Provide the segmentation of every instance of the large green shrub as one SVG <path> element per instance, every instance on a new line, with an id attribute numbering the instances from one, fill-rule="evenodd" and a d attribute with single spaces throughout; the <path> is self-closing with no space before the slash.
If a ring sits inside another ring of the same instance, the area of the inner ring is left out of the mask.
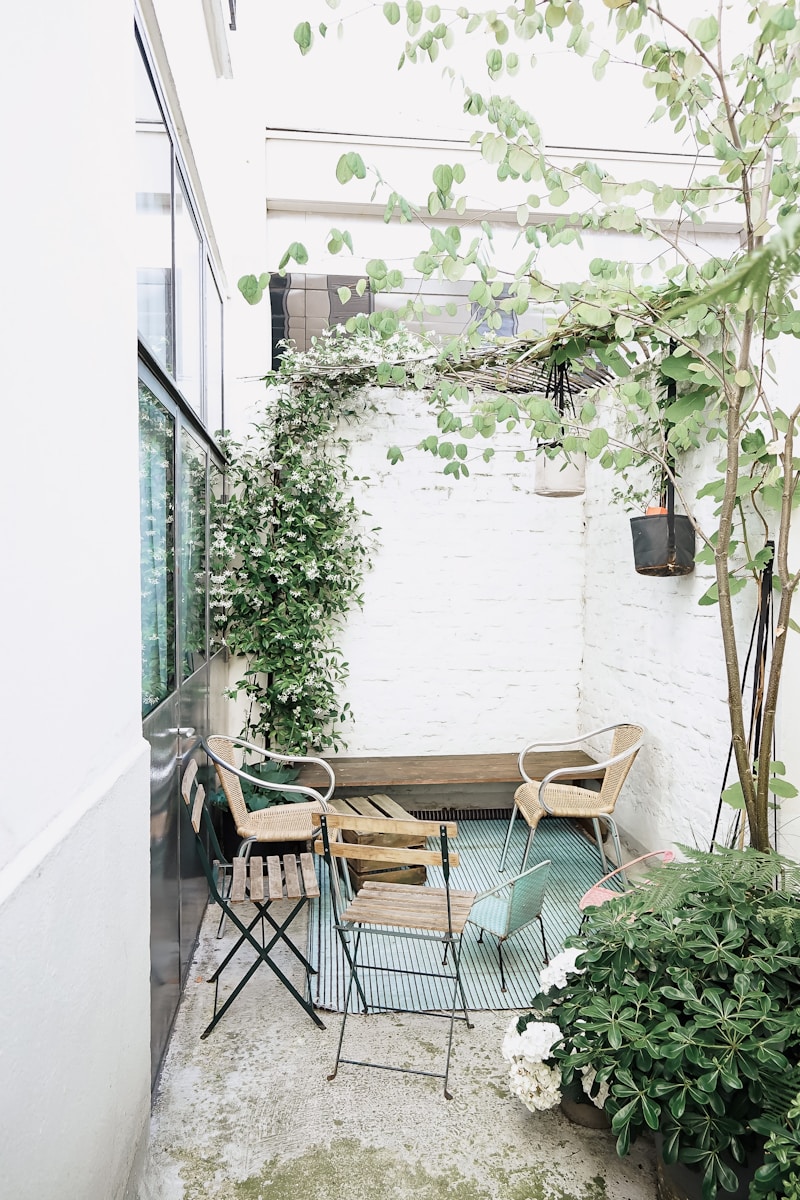
<path id="1" fill-rule="evenodd" d="M 774 854 L 747 850 L 691 855 L 690 861 L 665 866 L 655 881 L 590 912 L 574 972 L 562 986 L 538 997 L 532 1015 L 521 1018 L 518 1029 L 543 1018 L 559 1025 L 564 1039 L 552 1049 L 566 1085 L 581 1071 L 596 1072 L 592 1090 L 608 1084 L 606 1103 L 621 1156 L 635 1138 L 647 1129 L 663 1134 L 663 1158 L 668 1163 L 681 1162 L 701 1170 L 705 1200 L 736 1186 L 733 1168 L 764 1142 L 757 1121 L 789 1104 L 800 1083 L 800 921 L 796 901 L 800 869 Z"/>

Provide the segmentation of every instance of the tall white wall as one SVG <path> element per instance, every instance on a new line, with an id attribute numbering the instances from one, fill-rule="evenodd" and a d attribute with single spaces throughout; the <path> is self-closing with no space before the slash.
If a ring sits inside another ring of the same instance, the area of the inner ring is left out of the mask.
<path id="1" fill-rule="evenodd" d="M 632 839 L 647 848 L 667 848 L 675 842 L 709 849 L 730 739 L 723 651 L 717 606 L 698 606 L 698 600 L 713 582 L 713 568 L 697 564 L 691 575 L 670 579 L 635 574 L 629 517 L 639 515 L 614 502 L 610 493 L 618 481 L 593 463 L 587 478 L 584 643 L 579 722 L 584 732 L 623 719 L 644 725 L 645 741 L 617 805 L 617 820 Z M 737 598 L 740 634 L 748 634 L 756 594 L 754 588 Z M 687 495 L 693 498 L 703 474 L 697 462 L 685 477 Z M 729 827 L 733 810 L 725 806 L 717 837 L 722 838 Z M 699 506 L 703 519 L 709 515 L 707 506 Z"/>
<path id="2" fill-rule="evenodd" d="M 0 623 L 4 629 L 2 711 L 4 763 L 0 820 L 0 939 L 4 964 L 0 982 L 0 1156 L 3 1193 L 21 1200 L 53 1195 L 68 1200 L 113 1200 L 123 1192 L 146 1127 L 149 1106 L 148 794 L 147 757 L 140 726 L 138 466 L 133 238 L 133 49 L 131 11 L 127 6 L 45 0 L 33 9 L 12 6 L 4 15 L 4 41 L 10 48 L 2 75 L 2 157 L 7 177 L 0 204 L 5 229 L 2 382 L 6 428 L 4 466 L 0 483 L 6 570 L 0 596 Z"/>
<path id="3" fill-rule="evenodd" d="M 373 570 L 365 577 L 363 610 L 352 613 L 341 645 L 351 667 L 346 692 L 356 720 L 347 733 L 348 754 L 431 754 L 497 752 L 512 749 L 544 729 L 554 736 L 573 725 L 579 697 L 582 650 L 583 575 L 583 499 L 552 499 L 533 495 L 534 463 L 517 463 L 512 452 L 500 453 L 494 465 L 482 464 L 479 446 L 469 460 L 470 478 L 454 482 L 441 473 L 442 462 L 412 448 L 436 426 L 419 394 L 380 388 L 373 393 L 378 411 L 363 422 L 354 438 L 350 461 L 356 474 L 370 480 L 359 492 L 371 524 L 380 528 Z M 386 462 L 386 450 L 395 443 L 405 448 L 405 461 L 393 467 Z"/>

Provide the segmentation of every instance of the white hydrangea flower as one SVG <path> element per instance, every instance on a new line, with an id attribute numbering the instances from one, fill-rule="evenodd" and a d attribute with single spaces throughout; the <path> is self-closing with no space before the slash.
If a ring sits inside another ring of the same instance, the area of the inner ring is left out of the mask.
<path id="1" fill-rule="evenodd" d="M 551 1068 L 543 1063 L 529 1063 L 524 1060 L 512 1064 L 509 1074 L 510 1091 L 519 1098 L 530 1111 L 543 1111 L 556 1106 L 560 1100 L 561 1073 L 557 1068 Z"/>
<path id="2" fill-rule="evenodd" d="M 582 974 L 583 970 L 578 970 L 575 965 L 577 957 L 581 954 L 581 949 L 568 949 L 555 956 L 548 965 L 543 968 L 540 974 L 540 989 L 544 994 L 555 987 L 560 988 L 566 986 L 568 974 Z"/>

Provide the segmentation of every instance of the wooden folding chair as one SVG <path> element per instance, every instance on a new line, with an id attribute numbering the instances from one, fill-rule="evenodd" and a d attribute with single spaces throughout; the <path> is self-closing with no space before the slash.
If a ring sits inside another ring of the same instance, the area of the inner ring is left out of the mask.
<path id="1" fill-rule="evenodd" d="M 184 773 L 181 786 L 182 796 L 190 812 L 192 827 L 195 833 L 198 856 L 207 879 L 211 896 L 239 931 L 239 938 L 207 982 L 215 983 L 214 1010 L 212 1020 L 201 1035 L 201 1040 L 207 1037 L 261 965 L 267 965 L 319 1028 L 326 1028 L 309 1001 L 299 992 L 271 957 L 272 950 L 279 942 L 283 943 L 300 962 L 306 973 L 306 979 L 316 971 L 287 935 L 287 929 L 308 902 L 320 896 L 311 853 L 271 856 L 267 858 L 237 856 L 230 864 L 223 856 L 205 801 L 205 789 L 197 781 L 197 762 L 191 759 Z M 255 949 L 256 959 L 218 1010 L 219 979 L 227 966 L 245 943 Z M 276 920 L 269 910 L 274 903 L 287 900 L 296 902 L 284 920 Z M 237 910 L 245 900 L 255 907 L 255 914 L 246 925 Z M 261 923 L 261 942 L 252 932 Z M 265 926 L 270 926 L 274 934 L 267 940 Z M 206 837 L 214 857 L 212 861 L 206 848 Z"/>
<path id="2" fill-rule="evenodd" d="M 456 823 L 352 816 L 332 813 L 313 814 L 311 819 L 322 835 L 313 842 L 316 852 L 325 856 L 331 885 L 335 927 L 350 971 L 335 1064 L 329 1080 L 335 1079 L 340 1062 L 444 1079 L 444 1095 L 449 1100 L 448 1081 L 454 1022 L 461 1018 L 471 1028 L 460 971 L 462 934 L 476 893 L 452 890 L 449 884 L 450 868 L 458 866 L 458 855 L 449 851 L 449 840 L 457 835 Z M 365 1014 L 371 1011 L 413 1012 L 450 1017 L 445 1071 L 435 1072 L 342 1057 L 342 1047 L 352 992 L 355 987 Z M 434 865 L 442 868 L 445 887 L 367 881 L 339 916 L 336 859 L 349 858 L 381 864 Z M 392 977 L 411 975 L 452 981 L 452 1000 L 448 1013 L 441 1010 L 407 1008 L 398 1003 L 386 1004 L 368 1001 L 363 978 L 369 973 L 386 972 Z M 411 939 L 422 942 L 437 942 L 444 947 L 441 971 L 416 970 L 409 967 L 358 961 L 363 939 L 375 938 Z M 432 850 L 350 842 L 336 838 L 347 832 L 375 835 L 374 844 L 387 834 L 393 839 L 411 836 L 440 839 L 440 850 Z M 456 1017 L 457 1007 L 464 1013 Z"/>

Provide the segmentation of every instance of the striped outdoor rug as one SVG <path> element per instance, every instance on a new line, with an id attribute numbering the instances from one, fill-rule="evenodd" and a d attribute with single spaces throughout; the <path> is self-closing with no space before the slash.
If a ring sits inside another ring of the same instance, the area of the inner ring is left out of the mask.
<path id="1" fill-rule="evenodd" d="M 566 821 L 549 819 L 539 824 L 528 860 L 529 867 L 549 857 L 552 863 L 543 914 L 548 950 L 551 957 L 562 949 L 565 938 L 577 931 L 580 919 L 577 903 L 584 892 L 604 874 L 597 848 Z M 468 1008 L 475 1010 L 524 1009 L 538 990 L 539 971 L 543 961 L 540 928 L 537 922 L 510 938 L 503 951 L 507 990 L 501 991 L 496 939 L 487 933 L 479 944 L 479 931 L 468 924 L 464 933 L 461 967 Z M 393 967 L 401 973 L 390 975 L 358 970 L 370 1003 L 411 1010 L 449 1010 L 452 1002 L 452 983 L 402 974 L 407 968 L 436 972 L 441 966 L 442 945 L 398 937 L 371 936 L 368 946 L 364 937 L 358 959 Z M 505 873 L 501 875 L 497 866 L 507 827 L 507 820 L 459 820 L 458 836 L 452 844 L 460 855 L 460 866 L 451 871 L 451 887 L 481 892 L 499 884 L 518 872 L 528 828 L 521 819 L 516 820 Z M 322 1009 L 342 1012 L 349 975 L 332 922 L 326 867 L 319 859 L 321 901 L 311 906 L 309 922 L 309 959 L 319 972 L 311 981 L 313 1004 Z M 439 871 L 428 868 L 428 882 L 433 886 L 443 886 Z M 351 995 L 350 1011 L 359 1011 Z"/>

